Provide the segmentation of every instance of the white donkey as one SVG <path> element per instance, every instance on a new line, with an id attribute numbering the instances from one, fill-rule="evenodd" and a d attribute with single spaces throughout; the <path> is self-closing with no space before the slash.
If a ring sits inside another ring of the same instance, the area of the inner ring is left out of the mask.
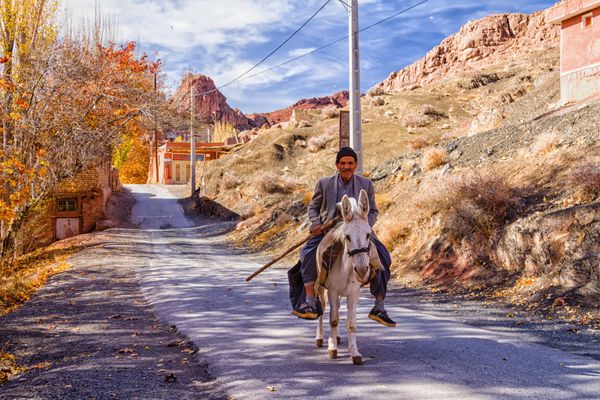
<path id="1" fill-rule="evenodd" d="M 317 251 L 317 268 L 319 279 L 317 279 L 317 291 L 325 312 L 325 297 L 327 293 L 330 310 L 330 324 L 331 330 L 328 342 L 328 354 L 331 359 L 337 358 L 337 348 L 340 340 L 338 332 L 340 301 L 341 296 L 347 297 L 347 315 L 348 349 L 352 357 L 353 363 L 359 365 L 363 363 L 362 357 L 357 348 L 356 339 L 357 326 L 356 319 L 356 311 L 359 300 L 361 285 L 368 283 L 370 279 L 372 269 L 382 268 L 375 246 L 371 244 L 370 238 L 372 231 L 368 222 L 369 202 L 367 192 L 361 189 L 358 201 L 345 195 L 341 202 L 341 211 L 343 223 L 327 233 L 319 245 Z M 343 243 L 343 253 L 337 255 L 327 274 L 323 269 L 323 256 L 326 250 L 336 243 Z M 316 343 L 320 348 L 323 344 L 323 315 L 319 319 L 316 336 Z"/>

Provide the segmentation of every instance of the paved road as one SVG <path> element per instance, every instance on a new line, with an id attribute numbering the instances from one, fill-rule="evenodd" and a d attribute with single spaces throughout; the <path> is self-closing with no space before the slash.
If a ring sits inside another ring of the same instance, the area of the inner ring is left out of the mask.
<path id="1" fill-rule="evenodd" d="M 532 343 L 534 338 L 505 331 L 480 329 L 405 308 L 395 300 L 394 289 L 388 294 L 387 309 L 399 324 L 395 329 L 386 328 L 366 319 L 371 303 L 366 291 L 359 308 L 358 346 L 365 359 L 364 366 L 352 366 L 343 338 L 338 360 L 328 361 L 326 348 L 319 349 L 314 346 L 314 322 L 302 321 L 290 315 L 285 271 L 278 269 L 269 270 L 248 284 L 243 278 L 262 264 L 264 259 L 239 253 L 227 247 L 218 233 L 224 225 L 207 221 L 196 226 L 185 219 L 181 208 L 169 191 L 157 186 L 131 185 L 138 202 L 133 210 L 135 220 L 150 232 L 151 261 L 141 277 L 145 295 L 154 306 L 160 318 L 176 325 L 196 343 L 222 386 L 233 399 L 299 398 L 360 399 L 600 399 L 600 362 Z"/>

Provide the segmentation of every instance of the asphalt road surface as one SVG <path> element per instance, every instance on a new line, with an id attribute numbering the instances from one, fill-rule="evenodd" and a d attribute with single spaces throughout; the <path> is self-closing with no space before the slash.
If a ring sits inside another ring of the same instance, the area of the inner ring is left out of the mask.
<path id="1" fill-rule="evenodd" d="M 144 294 L 153 305 L 160 319 L 175 325 L 196 343 L 222 388 L 234 399 L 302 398 L 351 399 L 600 399 L 600 362 L 533 343 L 533 338 L 522 333 L 478 328 L 403 307 L 398 300 L 399 289 L 391 288 L 386 301 L 388 312 L 398 323 L 397 328 L 386 328 L 368 319 L 367 315 L 373 301 L 364 288 L 358 311 L 358 347 L 365 361 L 363 366 L 354 366 L 345 347 L 345 323 L 341 324 L 342 342 L 337 360 L 328 360 L 326 347 L 316 348 L 314 338 L 316 321 L 301 321 L 290 314 L 285 270 L 278 268 L 268 270 L 247 284 L 244 278 L 268 260 L 264 257 L 244 254 L 228 247 L 220 234 L 226 228 L 223 223 L 207 221 L 193 223 L 187 220 L 174 195 L 164 187 L 153 185 L 130 185 L 137 202 L 133 210 L 133 220 L 150 234 L 149 248 L 140 249 L 139 256 L 152 258 L 141 277 Z"/>

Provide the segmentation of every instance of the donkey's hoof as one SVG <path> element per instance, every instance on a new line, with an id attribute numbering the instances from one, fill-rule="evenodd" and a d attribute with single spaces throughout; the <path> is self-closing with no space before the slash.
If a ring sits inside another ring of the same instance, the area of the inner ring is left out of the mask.
<path id="1" fill-rule="evenodd" d="M 341 337 L 337 336 L 337 344 L 339 345 L 341 342 Z"/>
<path id="2" fill-rule="evenodd" d="M 361 356 L 353 356 L 352 359 L 353 364 L 356 365 L 363 365 L 363 360 Z"/>
<path id="3" fill-rule="evenodd" d="M 316 339 L 316 346 L 320 348 L 321 347 L 323 347 L 324 343 L 323 339 Z"/>
<path id="4" fill-rule="evenodd" d="M 328 350 L 328 355 L 329 359 L 336 359 L 337 357 L 337 350 Z"/>

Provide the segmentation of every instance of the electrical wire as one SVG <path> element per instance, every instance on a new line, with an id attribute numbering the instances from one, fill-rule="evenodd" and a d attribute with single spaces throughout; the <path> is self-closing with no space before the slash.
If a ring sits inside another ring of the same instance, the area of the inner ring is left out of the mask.
<path id="1" fill-rule="evenodd" d="M 258 72 L 249 76 L 247 76 L 236 81 L 235 83 L 251 78 L 270 71 L 315 53 L 331 46 L 347 39 L 348 39 L 349 35 L 347 35 L 338 39 L 313 50 L 293 58 L 269 68 Z M 400 11 L 392 15 L 374 23 L 363 28 L 358 31 L 359 33 L 365 31 L 390 20 L 419 6 L 429 1 L 430 0 L 422 0 L 422 1 Z M 235 82 L 230 83 L 222 86 L 220 88 L 224 87 Z"/>
<path id="2" fill-rule="evenodd" d="M 287 38 L 278 46 L 257 63 L 249 69 L 234 79 L 219 87 L 209 91 L 198 94 L 196 95 L 199 96 L 209 94 L 239 81 L 246 75 L 264 62 L 274 54 L 286 44 L 290 40 L 298 33 L 318 14 L 327 6 L 331 0 L 326 0 L 318 10 L 316 11 L 298 28 Z"/>

